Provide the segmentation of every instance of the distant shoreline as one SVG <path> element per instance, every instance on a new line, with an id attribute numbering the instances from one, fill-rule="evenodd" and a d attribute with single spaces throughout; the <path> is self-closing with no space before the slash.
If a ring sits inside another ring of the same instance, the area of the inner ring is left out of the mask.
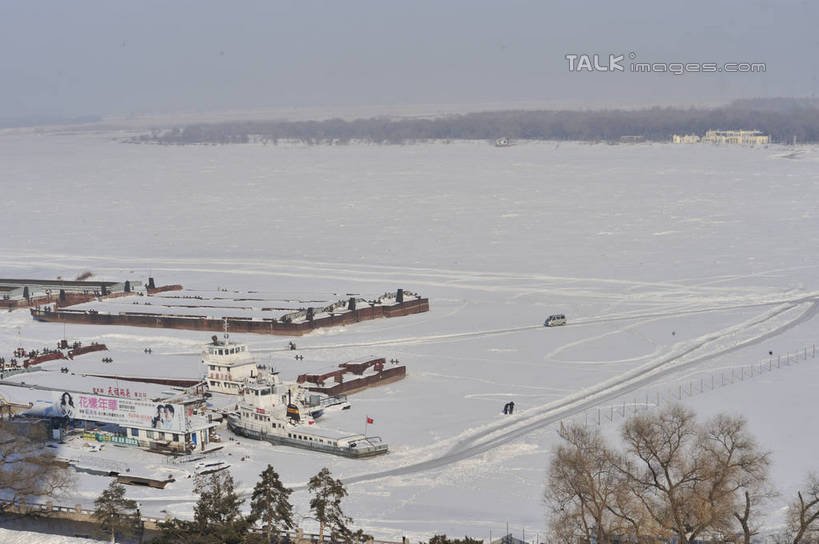
<path id="1" fill-rule="evenodd" d="M 674 134 L 702 136 L 707 130 L 758 130 L 771 136 L 771 143 L 800 143 L 819 142 L 819 102 L 811 99 L 759 99 L 736 101 L 726 106 L 711 108 L 692 108 L 656 107 L 643 109 L 589 110 L 526 110 L 477 112 L 433 117 L 398 118 L 378 117 L 351 119 L 297 120 L 245 120 L 187 124 L 157 129 L 123 140 L 130 143 L 177 145 L 208 144 L 278 143 L 282 141 L 295 141 L 312 145 L 360 143 L 397 144 L 430 141 L 475 140 L 495 141 L 501 137 L 510 141 L 653 142 L 669 142 Z"/>

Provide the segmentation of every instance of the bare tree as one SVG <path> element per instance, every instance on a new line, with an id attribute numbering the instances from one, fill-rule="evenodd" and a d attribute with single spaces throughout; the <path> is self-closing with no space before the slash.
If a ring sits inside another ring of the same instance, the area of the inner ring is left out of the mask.
<path id="1" fill-rule="evenodd" d="M 680 406 L 674 406 L 658 413 L 637 415 L 628 420 L 623 426 L 622 435 L 627 447 L 627 454 L 635 460 L 621 467 L 629 482 L 630 492 L 640 503 L 644 510 L 655 524 L 658 538 L 677 535 L 681 544 L 688 544 L 706 525 L 695 489 L 701 478 L 701 462 L 693 446 L 697 433 L 694 414 Z"/>
<path id="2" fill-rule="evenodd" d="M 559 435 L 564 441 L 557 448 L 549 468 L 545 498 L 551 512 L 550 529 L 555 539 L 565 543 L 587 542 L 608 543 L 615 537 L 632 531 L 639 526 L 636 516 L 629 518 L 623 504 L 630 498 L 624 491 L 625 479 L 612 461 L 615 455 L 596 430 L 589 430 L 579 425 L 571 424 L 560 429 Z"/>
<path id="3" fill-rule="evenodd" d="M 657 537 L 675 536 L 681 544 L 687 544 L 705 535 L 734 535 L 737 521 L 748 543 L 758 528 L 757 506 L 766 493 L 769 460 L 767 453 L 761 452 L 748 432 L 744 418 L 719 415 L 702 427 L 697 425 L 693 412 L 677 404 L 656 413 L 637 415 L 625 423 L 622 434 L 632 463 L 621 467 L 630 482 L 630 491 L 656 525 Z"/>
<path id="4" fill-rule="evenodd" d="M 56 461 L 54 453 L 44 446 L 48 436 L 46 429 L 35 424 L 26 424 L 3 420 L 0 423 L 0 489 L 4 490 L 5 498 L 13 502 L 24 502 L 40 496 L 54 496 L 66 491 L 73 486 L 73 480 L 67 467 L 63 467 Z M 0 505 L 0 510 L 4 509 L 5 505 Z"/>
<path id="5" fill-rule="evenodd" d="M 798 490 L 796 500 L 788 507 L 787 536 L 791 544 L 798 544 L 802 542 L 815 540 L 819 534 L 819 479 L 816 474 L 810 474 L 807 479 L 803 490 Z"/>
<path id="6" fill-rule="evenodd" d="M 705 459 L 705 479 L 708 489 L 707 499 L 711 509 L 717 513 L 716 517 L 722 525 L 716 524 L 711 529 L 722 533 L 724 539 L 728 540 L 736 535 L 734 520 L 739 523 L 743 544 L 751 544 L 751 539 L 758 533 L 762 519 L 761 504 L 776 494 L 769 485 L 769 476 L 770 454 L 759 450 L 755 440 L 747 430 L 747 421 L 743 418 L 720 414 L 709 421 L 701 432 L 699 443 Z M 722 509 L 732 505 L 730 519 L 726 520 Z"/>

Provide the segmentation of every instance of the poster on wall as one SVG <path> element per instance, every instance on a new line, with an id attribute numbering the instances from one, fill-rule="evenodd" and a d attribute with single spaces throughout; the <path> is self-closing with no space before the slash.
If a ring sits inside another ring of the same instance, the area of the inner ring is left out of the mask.
<path id="1" fill-rule="evenodd" d="M 184 432 L 186 428 L 186 421 L 183 405 L 168 403 L 160 403 L 144 400 L 66 392 L 55 392 L 55 401 L 48 415 L 69 419 L 88 420 L 115 424 L 123 426 L 134 426 L 179 432 Z"/>

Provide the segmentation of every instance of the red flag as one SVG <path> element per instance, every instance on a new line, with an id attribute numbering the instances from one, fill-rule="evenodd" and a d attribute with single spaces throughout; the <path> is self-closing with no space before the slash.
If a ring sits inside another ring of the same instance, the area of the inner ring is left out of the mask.
<path id="1" fill-rule="evenodd" d="M 367 424 L 373 424 L 374 422 L 373 418 L 367 417 Z"/>

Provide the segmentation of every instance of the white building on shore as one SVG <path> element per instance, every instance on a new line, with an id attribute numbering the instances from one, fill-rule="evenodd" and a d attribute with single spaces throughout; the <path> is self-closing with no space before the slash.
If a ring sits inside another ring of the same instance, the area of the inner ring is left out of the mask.
<path id="1" fill-rule="evenodd" d="M 770 137 L 757 130 L 709 130 L 701 139 L 697 134 L 678 135 L 676 134 L 672 136 L 672 142 L 676 144 L 688 144 L 699 143 L 722 144 L 759 145 L 765 145 L 770 143 Z"/>
<path id="2" fill-rule="evenodd" d="M 755 130 L 709 130 L 702 139 L 702 143 L 722 144 L 761 145 L 765 145 L 770 143 L 770 136 L 764 135 L 761 131 Z"/>

